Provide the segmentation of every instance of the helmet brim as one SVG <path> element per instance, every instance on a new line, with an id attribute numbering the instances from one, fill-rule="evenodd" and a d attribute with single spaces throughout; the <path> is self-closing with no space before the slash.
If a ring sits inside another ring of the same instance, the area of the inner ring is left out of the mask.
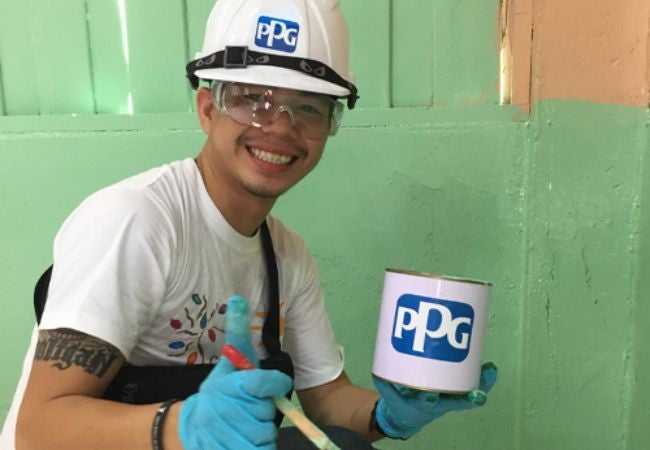
<path id="1" fill-rule="evenodd" d="M 198 70 L 194 74 L 199 78 L 205 80 L 213 80 L 238 82 L 269 86 L 325 94 L 340 97 L 346 97 L 351 94 L 350 90 L 335 84 L 312 76 L 306 75 L 294 70 L 281 67 L 269 66 L 249 66 L 241 69 L 235 68 L 217 68 Z"/>

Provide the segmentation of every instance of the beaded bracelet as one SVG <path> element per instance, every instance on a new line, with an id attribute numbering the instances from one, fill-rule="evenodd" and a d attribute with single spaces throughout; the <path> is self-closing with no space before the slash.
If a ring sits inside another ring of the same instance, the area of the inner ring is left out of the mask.
<path id="1" fill-rule="evenodd" d="M 153 450 L 163 450 L 162 441 L 162 431 L 164 420 L 172 405 L 180 400 L 176 399 L 170 399 L 161 404 L 156 413 L 154 417 L 152 429 L 152 446 Z"/>

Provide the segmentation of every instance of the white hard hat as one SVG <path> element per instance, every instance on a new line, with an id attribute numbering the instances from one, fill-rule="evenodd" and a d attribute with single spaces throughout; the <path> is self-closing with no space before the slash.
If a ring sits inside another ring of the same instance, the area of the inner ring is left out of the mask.
<path id="1" fill-rule="evenodd" d="M 337 0 L 218 0 L 209 17 L 202 51 L 196 54 L 196 59 L 187 65 L 187 74 L 193 87 L 197 88 L 199 79 L 241 82 L 313 92 L 348 98 L 348 106 L 352 108 L 358 97 L 348 65 L 349 41 L 347 28 Z"/>

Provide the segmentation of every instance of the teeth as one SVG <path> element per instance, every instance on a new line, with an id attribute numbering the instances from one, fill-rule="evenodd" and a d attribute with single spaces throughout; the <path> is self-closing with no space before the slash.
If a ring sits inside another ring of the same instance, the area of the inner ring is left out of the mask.
<path id="1" fill-rule="evenodd" d="M 289 156 L 281 155 L 276 154 L 268 152 L 255 148 L 251 148 L 251 153 L 257 158 L 266 162 L 273 164 L 281 165 L 285 165 L 289 163 L 293 158 Z"/>

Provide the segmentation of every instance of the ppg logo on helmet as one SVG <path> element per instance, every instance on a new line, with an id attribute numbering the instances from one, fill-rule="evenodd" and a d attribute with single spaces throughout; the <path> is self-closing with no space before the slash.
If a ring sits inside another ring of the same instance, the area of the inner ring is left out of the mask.
<path id="1" fill-rule="evenodd" d="M 392 344 L 396 351 L 406 354 L 438 360 L 453 362 L 461 362 L 466 358 L 469 352 L 474 316 L 474 310 L 470 305 L 452 301 L 405 294 L 398 299 L 396 309 L 392 337 Z"/>
<path id="2" fill-rule="evenodd" d="M 297 42 L 299 31 L 299 23 L 266 16 L 261 16 L 258 21 L 255 39 L 255 43 L 258 47 L 269 48 L 275 50 L 291 53 L 296 50 Z"/>

